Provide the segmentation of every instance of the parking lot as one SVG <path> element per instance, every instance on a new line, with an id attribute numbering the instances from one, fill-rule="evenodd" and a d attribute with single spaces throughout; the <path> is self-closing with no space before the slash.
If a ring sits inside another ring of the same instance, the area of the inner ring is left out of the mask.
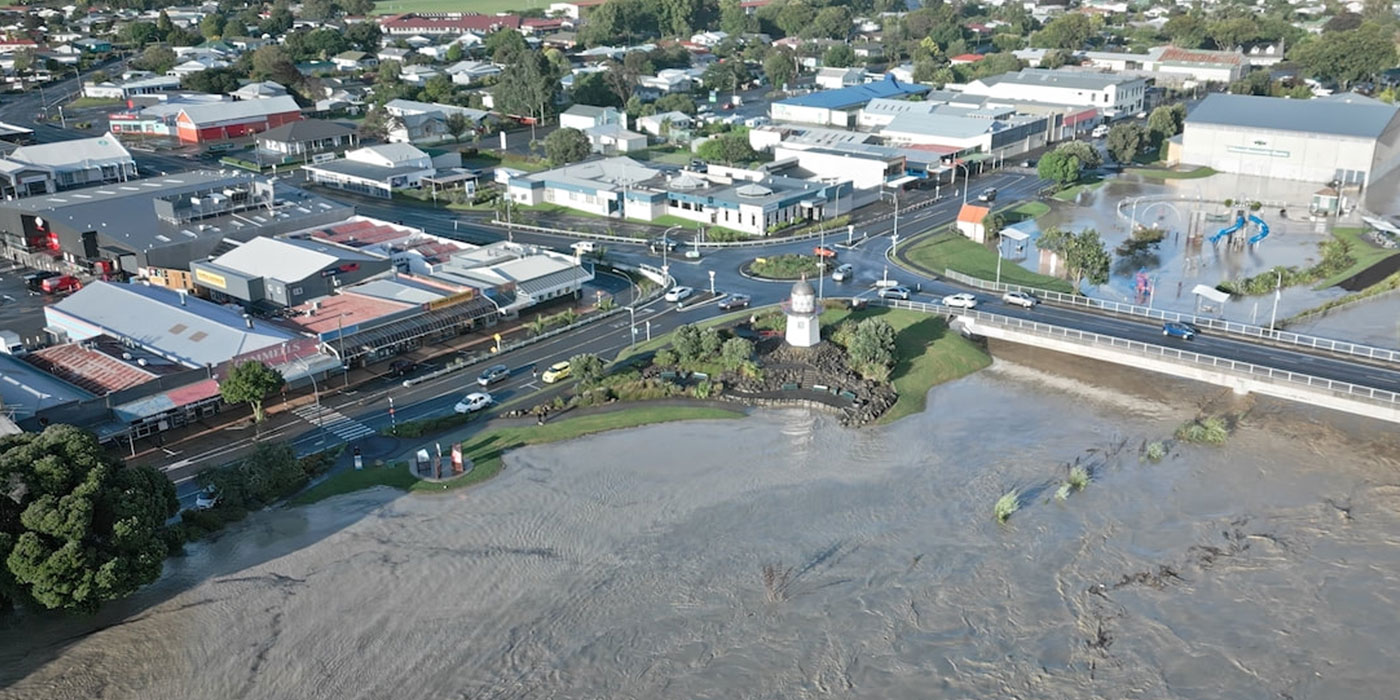
<path id="1" fill-rule="evenodd" d="M 42 344 L 45 324 L 44 309 L 47 305 L 58 302 L 62 297 L 32 293 L 26 288 L 23 277 L 34 270 L 11 263 L 2 263 L 0 267 L 0 329 L 13 331 L 20 335 L 26 345 L 32 347 Z"/>

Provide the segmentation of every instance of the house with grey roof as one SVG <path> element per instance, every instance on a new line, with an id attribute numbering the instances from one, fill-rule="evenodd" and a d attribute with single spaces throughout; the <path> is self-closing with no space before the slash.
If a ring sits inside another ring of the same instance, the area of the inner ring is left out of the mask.
<path id="1" fill-rule="evenodd" d="M 1400 166 L 1400 108 L 1368 99 L 1318 99 L 1308 100 L 1211 93 L 1187 115 L 1182 142 L 1182 163 L 1210 167 L 1218 171 L 1255 175 L 1263 177 L 1365 187 Z"/>
<path id="2" fill-rule="evenodd" d="M 624 115 L 614 107 L 600 107 L 589 105 L 576 104 L 571 106 L 560 115 L 559 122 L 560 128 L 572 128 L 583 131 L 593 127 L 608 124 L 615 124 L 626 128 L 626 121 Z"/>
<path id="3" fill-rule="evenodd" d="M 355 145 L 358 141 L 356 129 L 331 121 L 308 119 L 289 123 L 257 135 L 257 150 L 273 158 L 272 162 L 309 161 L 317 154 L 332 152 Z"/>
<path id="4" fill-rule="evenodd" d="M 408 143 L 390 143 L 362 148 L 347 152 L 343 158 L 323 163 L 307 165 L 303 168 L 311 181 L 327 186 L 377 197 L 390 198 L 394 189 L 412 189 L 420 187 L 424 178 L 433 176 L 436 171 L 431 156 Z"/>
<path id="5" fill-rule="evenodd" d="M 1109 118 L 1137 114 L 1144 108 L 1147 85 L 1147 79 L 1139 76 L 1104 72 L 1093 72 L 1064 69 L 1024 69 L 1020 71 L 986 77 L 967 84 L 964 91 L 968 95 L 980 95 L 1000 99 L 1028 101 L 1095 108 Z"/>
<path id="6" fill-rule="evenodd" d="M 999 157 L 1014 156 L 1044 146 L 1051 127 L 1044 115 L 1017 115 L 1013 109 L 969 108 L 941 105 L 931 111 L 923 113 L 914 112 L 895 115 L 878 133 L 890 144 L 904 146 L 931 147 L 941 151 L 947 157 L 964 157 L 978 153 Z"/>

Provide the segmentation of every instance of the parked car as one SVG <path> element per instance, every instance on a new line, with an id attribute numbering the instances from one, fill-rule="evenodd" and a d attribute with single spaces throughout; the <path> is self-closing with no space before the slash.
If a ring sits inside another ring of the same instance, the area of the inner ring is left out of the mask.
<path id="1" fill-rule="evenodd" d="M 833 281 L 840 282 L 850 281 L 854 275 L 854 266 L 848 262 L 837 267 L 834 272 L 832 277 Z"/>
<path id="2" fill-rule="evenodd" d="M 977 304 L 977 298 L 972 293 L 957 293 L 951 295 L 945 296 L 942 300 L 943 305 L 954 308 L 964 308 L 969 309 L 974 308 Z"/>
<path id="3" fill-rule="evenodd" d="M 550 366 L 542 375 L 542 381 L 547 384 L 557 382 L 571 377 L 571 364 L 567 361 L 562 361 Z"/>
<path id="4" fill-rule="evenodd" d="M 407 359 L 398 359 L 391 362 L 388 368 L 388 375 L 392 377 L 401 377 L 406 375 L 413 371 L 417 366 L 414 361 Z"/>
<path id="5" fill-rule="evenodd" d="M 1021 291 L 1008 291 L 1003 295 L 1002 300 L 1005 304 L 1020 306 L 1027 309 L 1032 308 L 1037 305 L 1040 301 L 1037 297 L 1029 293 Z"/>
<path id="6" fill-rule="evenodd" d="M 649 243 L 650 249 L 654 252 L 659 252 L 663 249 L 669 251 L 673 251 L 678 247 L 678 242 L 672 239 L 663 236 L 653 239 Z"/>
<path id="7" fill-rule="evenodd" d="M 912 295 L 912 290 L 907 287 L 901 286 L 881 288 L 878 293 L 881 298 L 890 299 L 909 300 Z"/>
<path id="8" fill-rule="evenodd" d="M 37 292 L 42 291 L 42 283 L 47 279 L 60 276 L 60 273 L 49 271 L 39 271 L 24 276 L 25 285 L 30 291 Z"/>
<path id="9" fill-rule="evenodd" d="M 978 201 L 989 203 L 995 201 L 998 193 L 997 189 L 993 187 L 989 187 L 982 191 L 977 197 Z"/>
<path id="10" fill-rule="evenodd" d="M 221 495 L 217 488 L 213 486 L 208 486 L 199 492 L 195 501 L 195 508 L 198 510 L 208 510 L 218 505 L 221 499 Z"/>
<path id="11" fill-rule="evenodd" d="M 664 297 L 665 301 L 670 302 L 680 302 L 692 296 L 694 292 L 693 288 L 686 286 L 676 286 L 667 291 Z"/>
<path id="12" fill-rule="evenodd" d="M 1021 162 L 1021 167 L 1026 168 L 1032 168 L 1037 166 L 1037 161 L 1033 159 L 1026 159 Z"/>
<path id="13" fill-rule="evenodd" d="M 485 392 L 474 392 L 468 394 L 454 406 L 454 411 L 459 414 L 464 414 L 476 412 L 484 409 L 488 407 L 492 404 L 493 400 L 490 394 Z"/>
<path id="14" fill-rule="evenodd" d="M 583 255 L 596 252 L 598 248 L 597 243 L 593 241 L 579 241 L 572 244 L 570 247 L 576 255 Z"/>
<path id="15" fill-rule="evenodd" d="M 484 387 L 504 380 L 508 378 L 510 374 L 510 368 L 505 364 L 496 364 L 487 368 L 480 373 L 477 379 L 477 384 Z"/>
<path id="16" fill-rule="evenodd" d="M 690 161 L 689 168 L 693 171 L 699 173 L 706 173 L 708 170 L 708 162 L 698 159 L 693 159 Z"/>
<path id="17" fill-rule="evenodd" d="M 58 275 L 60 276 L 51 277 L 44 279 L 41 284 L 41 292 L 48 294 L 64 294 L 74 292 L 82 288 L 82 283 L 75 277 L 68 275 Z"/>
<path id="18" fill-rule="evenodd" d="M 750 295 L 744 294 L 731 294 L 719 302 L 718 306 L 720 310 L 728 311 L 729 310 L 744 308 L 750 305 L 751 299 Z"/>
<path id="19" fill-rule="evenodd" d="M 1191 324 L 1180 322 L 1165 322 L 1162 327 L 1162 333 L 1165 336 L 1187 340 L 1193 340 L 1199 331 Z"/>
<path id="20" fill-rule="evenodd" d="M 1110 127 L 1106 124 L 1100 124 L 1094 128 L 1091 134 L 1094 139 L 1103 138 L 1107 137 L 1110 131 Z"/>

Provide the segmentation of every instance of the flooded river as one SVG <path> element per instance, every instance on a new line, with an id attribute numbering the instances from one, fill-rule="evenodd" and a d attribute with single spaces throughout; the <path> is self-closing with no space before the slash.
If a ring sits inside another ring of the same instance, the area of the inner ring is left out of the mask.
<path id="1" fill-rule="evenodd" d="M 1395 433 L 1371 423 L 1260 400 L 1224 449 L 1180 447 L 1159 464 L 1139 461 L 1143 440 L 1164 438 L 1202 404 L 1223 400 L 1218 390 L 1099 366 L 1036 366 L 1012 357 L 977 375 L 934 390 L 928 411 L 886 428 L 851 431 L 808 411 L 763 411 L 743 420 L 656 426 L 513 452 L 503 475 L 476 490 L 439 497 L 401 496 L 384 489 L 257 515 L 171 564 L 164 580 L 94 620 L 32 620 L 4 630 L 0 650 L 0 698 L 1128 698 L 1393 698 L 1400 654 L 1400 484 Z M 1094 473 L 1088 489 L 1059 502 L 1052 494 L 1076 460 Z M 992 518 L 992 503 L 1011 487 L 1022 490 L 1024 506 L 1003 526 Z"/>

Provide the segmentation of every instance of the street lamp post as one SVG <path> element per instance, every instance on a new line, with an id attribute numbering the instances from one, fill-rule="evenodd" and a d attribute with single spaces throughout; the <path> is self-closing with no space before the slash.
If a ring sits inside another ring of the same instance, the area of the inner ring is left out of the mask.
<path id="1" fill-rule="evenodd" d="M 710 293 L 712 297 L 716 294 L 715 285 L 715 276 L 716 274 L 714 270 L 708 271 L 710 287 Z"/>
<path id="2" fill-rule="evenodd" d="M 1271 317 L 1270 329 L 1271 333 L 1275 330 L 1276 326 L 1277 313 L 1279 300 L 1281 296 L 1281 270 L 1277 271 L 1278 277 L 1275 295 Z"/>
<path id="3" fill-rule="evenodd" d="M 966 165 L 956 161 L 951 164 L 955 167 L 954 174 L 953 184 L 957 184 L 956 175 L 956 168 L 963 168 L 964 180 L 962 188 L 962 204 L 966 206 L 967 200 L 967 193 L 969 185 L 970 175 L 970 171 Z"/>
<path id="4" fill-rule="evenodd" d="M 887 195 L 891 196 L 894 207 L 892 238 L 892 253 L 896 252 L 893 247 L 897 245 L 898 239 L 898 224 L 899 210 L 897 192 L 886 192 L 882 190 L 880 193 L 881 197 Z"/>
<path id="5" fill-rule="evenodd" d="M 637 334 L 637 330 L 635 320 L 635 307 L 631 305 L 627 307 L 630 317 L 630 344 L 635 344 Z"/>
<path id="6" fill-rule="evenodd" d="M 1000 285 L 1001 271 L 1003 255 L 1002 246 L 1004 239 L 998 234 L 997 248 L 996 284 Z"/>

